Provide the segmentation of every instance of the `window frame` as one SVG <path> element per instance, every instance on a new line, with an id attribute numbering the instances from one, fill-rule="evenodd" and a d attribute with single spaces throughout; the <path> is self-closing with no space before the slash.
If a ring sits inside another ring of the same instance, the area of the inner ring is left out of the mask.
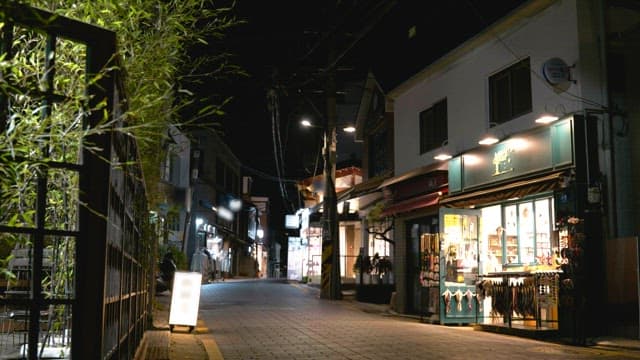
<path id="1" fill-rule="evenodd" d="M 446 97 L 436 102 L 430 107 L 422 111 L 418 114 L 419 128 L 419 154 L 424 154 L 428 152 L 439 148 L 448 138 L 448 108 L 447 99 Z"/>
<path id="2" fill-rule="evenodd" d="M 489 112 L 490 122 L 497 124 L 501 124 L 531 112 L 532 108 L 531 66 L 529 56 L 488 77 L 489 105 Z"/>

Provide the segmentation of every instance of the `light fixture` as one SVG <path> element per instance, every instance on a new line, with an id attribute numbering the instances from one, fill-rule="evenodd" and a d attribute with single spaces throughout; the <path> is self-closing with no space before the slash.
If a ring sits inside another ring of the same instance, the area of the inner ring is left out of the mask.
<path id="1" fill-rule="evenodd" d="M 486 133 L 478 142 L 478 144 L 487 146 L 488 145 L 492 145 L 497 143 L 501 140 L 495 135 L 493 128 L 498 124 L 494 122 L 490 122 L 489 127 Z"/>
<path id="2" fill-rule="evenodd" d="M 445 161 L 451 159 L 452 157 L 453 156 L 447 153 L 441 152 L 443 153 L 439 153 L 436 155 L 434 157 L 435 160 Z"/>
<path id="3" fill-rule="evenodd" d="M 239 211 L 242 207 L 242 202 L 240 199 L 232 198 L 229 202 L 229 206 L 231 211 L 235 212 Z"/>
<path id="4" fill-rule="evenodd" d="M 344 127 L 343 126 L 343 131 L 350 133 L 355 132 L 356 130 L 355 126 L 349 124 Z"/>
<path id="5" fill-rule="evenodd" d="M 500 141 L 499 140 L 497 137 L 496 137 L 490 134 L 487 134 L 486 136 L 481 139 L 478 143 L 478 144 L 483 145 L 492 145 Z"/>
<path id="6" fill-rule="evenodd" d="M 228 209 L 224 207 L 220 206 L 217 209 L 217 213 L 220 218 L 227 221 L 232 221 L 233 219 L 233 213 Z"/>
<path id="7" fill-rule="evenodd" d="M 444 148 L 448 145 L 448 140 L 444 140 L 441 144 L 441 147 L 439 148 L 439 152 L 433 157 L 435 160 L 444 161 L 448 160 L 452 158 L 452 156 L 449 151 Z"/>
<path id="8" fill-rule="evenodd" d="M 301 125 L 305 127 L 311 127 L 312 125 L 313 124 L 309 121 L 311 120 L 306 119 L 302 119 L 300 122 Z"/>
<path id="9" fill-rule="evenodd" d="M 543 124 L 548 124 L 555 121 L 559 119 L 559 117 L 551 114 L 543 114 L 535 120 L 536 123 Z"/>

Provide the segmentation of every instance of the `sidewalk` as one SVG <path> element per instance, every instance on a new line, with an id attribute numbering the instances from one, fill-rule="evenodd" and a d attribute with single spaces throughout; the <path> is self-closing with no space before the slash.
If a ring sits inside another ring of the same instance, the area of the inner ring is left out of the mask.
<path id="1" fill-rule="evenodd" d="M 187 327 L 176 326 L 171 333 L 168 324 L 171 293 L 168 291 L 157 295 L 154 300 L 153 329 L 145 332 L 142 343 L 134 359 L 139 360 L 223 360 L 222 355 L 210 330 L 200 318 L 196 327 L 191 333 Z M 612 337 L 589 338 L 589 347 L 613 350 L 633 351 L 640 352 L 640 340 Z M 417 321 L 421 321 L 419 317 L 397 313 L 391 309 L 389 305 L 365 303 L 356 301 L 353 292 L 344 292 L 343 302 L 347 305 L 369 313 L 378 313 L 382 315 L 413 318 Z M 308 286 L 305 284 L 291 283 L 295 286 Z M 317 287 L 309 286 L 312 289 L 319 291 Z"/>
<path id="2" fill-rule="evenodd" d="M 191 333 L 187 327 L 175 326 L 172 333 L 168 324 L 171 298 L 171 293 L 167 291 L 156 295 L 154 299 L 153 330 L 146 331 L 141 344 L 135 356 L 135 360 L 219 360 L 223 359 L 221 354 L 210 331 L 202 320 L 199 318 L 196 326 Z"/>

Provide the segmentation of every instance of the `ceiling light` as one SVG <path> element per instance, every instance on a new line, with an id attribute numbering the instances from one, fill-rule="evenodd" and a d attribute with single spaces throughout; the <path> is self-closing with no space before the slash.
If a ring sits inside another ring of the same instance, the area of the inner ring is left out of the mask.
<path id="1" fill-rule="evenodd" d="M 343 131 L 351 133 L 351 132 L 355 132 L 356 130 L 356 128 L 352 125 L 348 125 L 343 128 Z"/>

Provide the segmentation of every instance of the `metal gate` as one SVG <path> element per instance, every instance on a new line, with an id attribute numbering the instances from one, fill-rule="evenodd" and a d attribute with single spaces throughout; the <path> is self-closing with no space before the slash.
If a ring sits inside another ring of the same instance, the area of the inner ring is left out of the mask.
<path id="1" fill-rule="evenodd" d="M 0 358 L 132 359 L 149 323 L 154 247 L 144 238 L 147 219 L 145 191 L 138 160 L 135 140 L 121 131 L 124 96 L 117 67 L 115 34 L 107 30 L 11 2 L 0 4 L 0 30 L 2 34 L 0 53 Z"/>

